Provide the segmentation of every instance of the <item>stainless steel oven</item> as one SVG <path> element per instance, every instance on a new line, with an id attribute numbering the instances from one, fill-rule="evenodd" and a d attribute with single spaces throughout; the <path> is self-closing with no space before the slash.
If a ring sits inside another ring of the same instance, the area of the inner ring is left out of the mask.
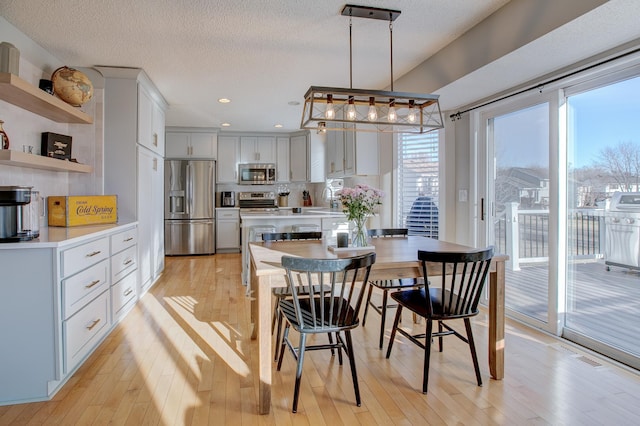
<path id="1" fill-rule="evenodd" d="M 267 163 L 242 163 L 238 165 L 238 183 L 245 185 L 257 185 L 274 184 L 276 179 L 276 173 L 275 164 Z"/>

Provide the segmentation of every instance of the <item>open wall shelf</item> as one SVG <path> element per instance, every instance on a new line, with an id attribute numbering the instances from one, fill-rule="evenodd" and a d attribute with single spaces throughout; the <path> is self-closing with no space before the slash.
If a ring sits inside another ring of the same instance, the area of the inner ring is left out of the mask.
<path id="1" fill-rule="evenodd" d="M 16 75 L 8 73 L 0 73 L 0 99 L 51 120 L 62 123 L 69 123 L 90 124 L 94 121 L 91 116 L 70 105 L 58 98 L 30 84 Z"/>
<path id="2" fill-rule="evenodd" d="M 19 167 L 26 167 L 45 170 L 84 173 L 90 173 L 94 170 L 91 166 L 83 164 L 37 155 L 25 153 L 19 151 L 9 150 L 0 150 L 0 164 Z"/>

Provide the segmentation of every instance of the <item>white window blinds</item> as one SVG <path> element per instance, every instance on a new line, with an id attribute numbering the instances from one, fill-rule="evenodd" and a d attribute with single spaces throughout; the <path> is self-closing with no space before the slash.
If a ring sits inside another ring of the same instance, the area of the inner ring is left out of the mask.
<path id="1" fill-rule="evenodd" d="M 398 208 L 398 226 L 409 228 L 409 234 L 428 236 L 434 238 L 438 238 L 438 206 L 439 180 L 438 131 L 424 134 L 398 134 L 398 187 L 396 204 Z"/>

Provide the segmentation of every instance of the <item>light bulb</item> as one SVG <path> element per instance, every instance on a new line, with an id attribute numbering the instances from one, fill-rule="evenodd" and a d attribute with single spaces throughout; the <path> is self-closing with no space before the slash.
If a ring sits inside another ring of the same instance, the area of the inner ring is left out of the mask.
<path id="1" fill-rule="evenodd" d="M 407 118 L 408 122 L 413 123 L 416 121 L 417 115 L 414 105 L 415 104 L 413 100 L 410 100 L 409 103 L 409 107 L 408 114 Z"/>
<path id="2" fill-rule="evenodd" d="M 391 122 L 396 122 L 397 119 L 397 115 L 395 107 L 395 102 L 392 98 L 389 103 L 388 117 L 388 121 Z"/>
<path id="3" fill-rule="evenodd" d="M 325 113 L 325 118 L 331 120 L 335 118 L 335 112 L 333 104 L 332 96 L 331 94 L 327 94 L 327 103 Z"/>
<path id="4" fill-rule="evenodd" d="M 347 119 L 352 121 L 356 119 L 356 110 L 353 96 L 350 96 L 348 100 L 347 113 Z"/>
<path id="5" fill-rule="evenodd" d="M 368 117 L 369 121 L 376 121 L 377 119 L 377 110 L 375 106 L 375 98 L 370 96 L 369 100 L 369 104 Z"/>

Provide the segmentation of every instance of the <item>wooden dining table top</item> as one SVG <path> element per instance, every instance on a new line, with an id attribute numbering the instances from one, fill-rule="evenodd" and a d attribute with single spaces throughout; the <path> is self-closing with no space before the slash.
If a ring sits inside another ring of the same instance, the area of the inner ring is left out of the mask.
<path id="1" fill-rule="evenodd" d="M 418 250 L 442 252 L 472 252 L 482 250 L 462 245 L 420 236 L 372 238 L 370 244 L 374 249 L 360 249 L 348 250 L 333 252 L 325 241 L 319 240 L 273 241 L 250 243 L 252 256 L 256 263 L 256 275 L 282 275 L 283 271 L 280 265 L 280 260 L 283 255 L 300 256 L 298 257 L 328 259 L 354 256 L 372 251 L 376 252 L 376 261 L 371 269 L 374 277 L 385 269 L 415 267 L 419 266 L 417 254 Z M 495 261 L 506 260 L 507 256 L 498 254 L 493 256 Z M 406 276 L 412 276 L 409 272 Z"/>

